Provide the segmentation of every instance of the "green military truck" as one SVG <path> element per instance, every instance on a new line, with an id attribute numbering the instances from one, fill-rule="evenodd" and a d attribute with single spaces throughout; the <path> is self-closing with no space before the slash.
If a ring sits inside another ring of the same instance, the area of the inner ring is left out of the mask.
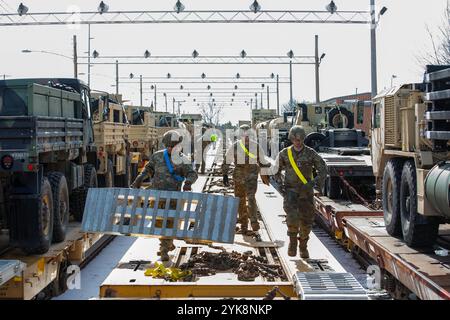
<path id="1" fill-rule="evenodd" d="M 70 213 L 76 220 L 81 221 L 88 188 L 97 186 L 96 159 L 90 103 L 90 90 L 84 83 L 76 79 L 14 79 L 0 82 L 0 229 L 9 231 L 9 245 L 19 247 L 28 254 L 41 254 L 47 252 L 52 242 L 60 242 L 64 240 Z"/>

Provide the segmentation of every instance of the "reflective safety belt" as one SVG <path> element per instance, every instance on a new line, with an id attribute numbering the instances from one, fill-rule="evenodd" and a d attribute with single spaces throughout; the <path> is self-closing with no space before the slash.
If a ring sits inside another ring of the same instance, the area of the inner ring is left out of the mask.
<path id="1" fill-rule="evenodd" d="M 177 182 L 181 182 L 185 180 L 186 179 L 174 173 L 174 169 L 170 161 L 169 154 L 167 149 L 165 149 L 164 152 L 164 159 L 167 167 L 169 171 L 169 172 Z"/>
<path id="2" fill-rule="evenodd" d="M 304 185 L 308 183 L 304 176 L 298 167 L 293 157 L 292 151 L 292 147 L 293 146 L 289 147 L 287 151 L 288 153 L 288 157 L 291 165 L 297 175 Z"/>
<path id="3" fill-rule="evenodd" d="M 242 141 L 243 140 L 238 141 L 240 142 L 240 146 L 243 150 L 250 158 L 254 159 L 257 157 L 254 154 L 250 153 L 248 149 L 247 149 Z"/>

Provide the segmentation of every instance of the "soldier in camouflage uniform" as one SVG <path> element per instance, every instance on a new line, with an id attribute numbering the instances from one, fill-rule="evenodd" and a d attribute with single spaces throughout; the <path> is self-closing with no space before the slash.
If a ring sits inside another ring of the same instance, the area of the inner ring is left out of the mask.
<path id="1" fill-rule="evenodd" d="M 208 147 L 208 146 L 214 142 L 213 139 L 213 135 L 206 140 L 204 139 L 204 135 L 208 128 L 204 126 L 202 129 L 202 136 L 198 139 L 201 141 L 202 149 L 201 148 L 202 156 L 202 162 L 200 163 L 196 163 L 195 168 L 198 173 L 200 168 L 200 172 L 203 174 L 205 173 L 206 159 L 203 159 L 203 155 Z M 194 155 L 194 148 L 192 148 L 192 152 Z M 191 157 L 194 158 L 194 156 Z"/>
<path id="2" fill-rule="evenodd" d="M 152 189 L 172 191 L 181 191 L 181 189 L 183 182 L 181 178 L 184 178 L 184 182 L 183 191 L 191 191 L 191 185 L 196 181 L 198 177 L 197 173 L 193 170 L 192 165 L 187 161 L 185 156 L 182 155 L 183 159 L 182 163 L 178 165 L 172 164 L 172 159 L 170 160 L 174 169 L 173 174 L 170 173 L 164 158 L 164 150 L 160 150 L 152 155 L 141 174 L 137 177 L 131 186 L 133 188 L 140 188 L 143 182 L 147 177 L 151 178 Z M 172 130 L 165 133 L 162 139 L 162 142 L 167 149 L 170 156 L 175 146 L 182 142 L 182 136 L 177 132 Z M 160 250 L 157 254 L 161 256 L 161 261 L 168 261 L 169 257 L 168 252 L 175 249 L 172 238 L 160 237 Z"/>
<path id="3" fill-rule="evenodd" d="M 314 196 L 313 189 L 315 184 L 321 191 L 327 175 L 326 170 L 326 165 L 322 158 L 312 149 L 303 144 L 306 134 L 304 129 L 300 126 L 293 126 L 290 131 L 288 137 L 293 145 L 282 150 L 277 157 L 278 169 L 277 176 L 277 180 L 281 182 L 280 175 L 281 171 L 285 171 L 285 177 L 281 187 L 284 199 L 283 207 L 287 215 L 288 236 L 290 237 L 290 241 L 288 251 L 288 256 L 296 256 L 297 252 L 297 240 L 299 240 L 300 258 L 309 258 L 307 246 L 315 215 L 313 202 Z M 304 181 L 300 178 L 293 166 L 289 157 L 289 152 L 292 152 L 292 158 L 304 179 Z M 313 168 L 317 173 L 316 178 L 313 179 Z"/>
<path id="4" fill-rule="evenodd" d="M 238 213 L 239 213 L 238 221 L 241 226 L 241 231 L 244 235 L 248 230 L 248 221 L 250 218 L 251 226 L 253 231 L 258 231 L 260 227 L 257 217 L 257 208 L 255 196 L 257 189 L 257 185 L 258 175 L 260 171 L 260 167 L 271 167 L 265 158 L 264 152 L 255 140 L 250 139 L 251 129 L 247 124 L 240 127 L 240 134 L 241 138 L 234 142 L 227 151 L 222 165 L 223 181 L 226 186 L 229 184 L 228 177 L 229 168 L 231 163 L 235 163 L 235 168 L 233 173 L 234 187 L 234 193 L 236 197 L 240 198 Z M 256 149 L 255 155 L 252 153 L 253 149 Z"/>

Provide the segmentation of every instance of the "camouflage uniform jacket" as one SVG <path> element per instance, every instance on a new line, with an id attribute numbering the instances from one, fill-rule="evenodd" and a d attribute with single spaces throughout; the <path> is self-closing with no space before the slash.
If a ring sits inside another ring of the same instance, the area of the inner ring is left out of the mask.
<path id="1" fill-rule="evenodd" d="M 324 160 L 312 149 L 304 145 L 301 151 L 296 151 L 292 146 L 292 153 L 294 160 L 304 177 L 309 183 L 313 178 L 313 169 L 315 169 L 317 173 L 316 182 L 316 186 L 321 190 L 327 176 L 327 169 Z M 284 187 L 287 190 L 291 190 L 297 193 L 312 193 L 313 186 L 312 184 L 304 185 L 297 175 L 290 163 L 288 155 L 288 148 L 285 148 L 278 154 L 276 162 L 278 165 L 277 177 L 280 178 L 281 171 L 285 170 Z"/>
<path id="2" fill-rule="evenodd" d="M 181 191 L 182 182 L 177 181 L 169 171 L 164 158 L 164 149 L 152 154 L 144 169 L 132 185 L 133 188 L 139 188 L 146 177 L 150 177 L 152 188 L 158 190 L 177 191 Z M 183 163 L 175 165 L 171 160 L 174 171 L 175 174 L 185 178 L 185 185 L 192 185 L 197 180 L 198 176 L 196 172 L 193 169 L 189 159 L 186 162 L 186 158 L 183 154 Z"/>
<path id="3" fill-rule="evenodd" d="M 244 144 L 246 149 L 257 158 L 250 158 L 243 149 L 240 145 L 241 140 L 237 139 L 229 148 L 226 153 L 224 161 L 222 165 L 222 173 L 225 175 L 229 173 L 229 168 L 231 163 L 235 164 L 234 178 L 240 178 L 244 180 L 248 179 L 247 175 L 251 174 L 257 176 L 260 171 L 260 167 L 270 167 L 270 163 L 265 159 L 265 154 L 263 150 L 258 143 L 254 141 L 250 141 L 249 144 Z"/>

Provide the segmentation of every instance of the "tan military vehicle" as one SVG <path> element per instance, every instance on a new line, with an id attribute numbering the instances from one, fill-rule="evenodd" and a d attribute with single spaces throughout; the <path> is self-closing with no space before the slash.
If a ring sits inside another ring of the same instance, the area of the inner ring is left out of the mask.
<path id="1" fill-rule="evenodd" d="M 411 246 L 422 246 L 434 244 L 440 223 L 449 222 L 450 216 L 450 159 L 449 155 L 450 125 L 450 68 L 446 66 L 428 66 L 424 84 L 409 84 L 387 90 L 373 99 L 371 142 L 371 150 L 374 174 L 377 180 L 377 193 L 382 196 L 385 223 L 388 233 L 394 236 L 403 236 L 404 241 Z"/>
<path id="2" fill-rule="evenodd" d="M 102 92 L 92 92 L 93 122 L 95 143 L 97 150 L 97 155 L 99 163 L 98 172 L 97 170 L 99 186 L 110 187 L 115 186 L 128 187 L 130 183 L 130 162 L 128 137 L 129 131 L 129 125 L 124 107 L 121 102 L 121 97 Z"/>
<path id="3" fill-rule="evenodd" d="M 253 109 L 252 112 L 252 125 L 254 128 L 258 124 L 262 122 L 276 118 L 278 116 L 276 110 L 272 109 Z"/>
<path id="4" fill-rule="evenodd" d="M 164 148 L 164 147 L 161 140 L 163 135 L 168 131 L 179 127 L 178 123 L 178 119 L 176 114 L 174 114 L 166 112 L 160 112 L 154 111 L 156 112 L 153 112 L 155 119 L 155 124 L 157 136 L 158 138 L 156 142 L 155 149 L 155 150 L 159 150 Z"/>
<path id="5" fill-rule="evenodd" d="M 157 131 L 155 124 L 155 116 L 151 109 L 147 107 L 130 106 L 126 106 L 127 117 L 130 124 L 128 138 L 130 144 L 131 172 L 131 180 L 134 180 L 138 173 L 143 168 L 153 152 L 156 150 L 158 138 Z"/>
<path id="6" fill-rule="evenodd" d="M 194 136 L 194 125 L 197 124 L 202 125 L 203 118 L 201 114 L 183 114 L 179 117 L 178 122 L 178 124 L 180 128 L 187 130 L 190 134 L 193 139 Z"/>

